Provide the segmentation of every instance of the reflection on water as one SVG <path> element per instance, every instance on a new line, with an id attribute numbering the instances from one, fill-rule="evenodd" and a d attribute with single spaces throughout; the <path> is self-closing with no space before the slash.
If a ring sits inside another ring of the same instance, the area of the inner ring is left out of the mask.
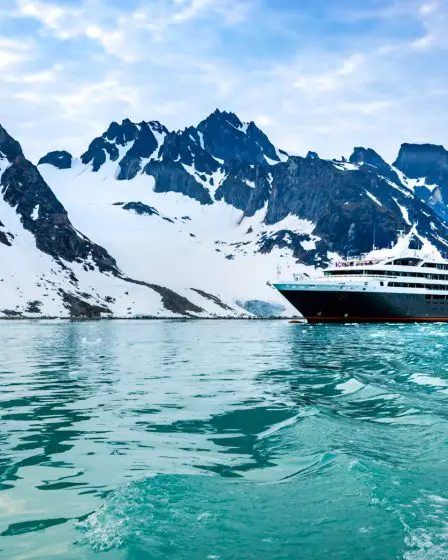
<path id="1" fill-rule="evenodd" d="M 448 358 L 448 329 L 447 325 L 309 326 L 263 321 L 168 321 L 32 322 L 0 322 L 0 415 L 0 559 L 48 559 L 244 558 L 437 559 L 448 558 Z"/>

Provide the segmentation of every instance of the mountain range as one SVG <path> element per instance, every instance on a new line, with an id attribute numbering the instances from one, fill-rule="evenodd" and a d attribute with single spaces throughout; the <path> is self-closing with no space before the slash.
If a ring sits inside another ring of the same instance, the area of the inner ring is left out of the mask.
<path id="1" fill-rule="evenodd" d="M 275 146 L 255 122 L 243 123 L 235 114 L 217 110 L 197 125 L 173 132 L 157 121 L 113 122 L 102 135 L 93 139 L 78 158 L 61 147 L 41 157 L 36 165 L 27 160 L 18 141 L 0 126 L 0 247 L 2 266 L 0 270 L 0 317 L 229 317 L 295 314 L 269 284 L 280 273 L 284 278 L 298 272 L 312 275 L 338 256 L 361 253 L 393 244 L 399 231 L 416 230 L 415 240 L 433 250 L 445 251 L 448 244 L 448 151 L 441 146 L 426 144 L 402 144 L 395 162 L 390 164 L 371 148 L 356 147 L 349 158 L 327 160 L 310 151 L 305 157 L 289 154 Z"/>

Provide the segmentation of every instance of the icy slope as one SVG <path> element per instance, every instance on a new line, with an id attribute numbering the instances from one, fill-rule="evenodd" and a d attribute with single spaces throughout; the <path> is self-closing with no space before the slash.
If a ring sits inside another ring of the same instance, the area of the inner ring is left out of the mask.
<path id="1" fill-rule="evenodd" d="M 253 217 L 244 217 L 243 212 L 224 202 L 217 202 L 212 205 L 202 205 L 190 197 L 177 193 L 157 193 L 153 191 L 154 179 L 142 174 L 129 181 L 115 181 L 115 168 L 112 163 L 106 164 L 96 173 L 79 161 L 74 161 L 72 168 L 61 171 L 50 165 L 39 165 L 40 171 L 69 212 L 72 219 L 86 235 L 95 240 L 117 259 L 120 268 L 132 277 L 166 286 L 181 293 L 184 288 L 189 300 L 196 301 L 191 288 L 213 293 L 227 305 L 235 307 L 235 300 L 256 299 L 284 303 L 281 298 L 266 282 L 275 279 L 280 265 L 282 274 L 307 271 L 312 274 L 315 268 L 297 264 L 290 248 L 276 248 L 267 254 L 260 251 L 264 236 L 270 236 L 284 229 L 303 235 L 312 244 L 314 239 L 312 222 L 291 216 L 271 226 L 262 223 L 267 209 L 260 210 Z"/>
<path id="2" fill-rule="evenodd" d="M 0 214 L 0 316 L 8 317 L 25 316 L 79 317 L 136 316 L 235 316 L 243 311 L 235 305 L 227 306 L 214 296 L 200 290 L 191 290 L 181 284 L 181 294 L 157 283 L 149 274 L 139 277 L 126 272 L 110 253 L 72 225 L 65 208 L 38 171 L 24 156 L 19 144 L 0 127 L 0 181 L 1 185 Z M 131 249 L 128 237 L 128 254 Z M 120 209 L 125 215 L 127 210 Z"/>

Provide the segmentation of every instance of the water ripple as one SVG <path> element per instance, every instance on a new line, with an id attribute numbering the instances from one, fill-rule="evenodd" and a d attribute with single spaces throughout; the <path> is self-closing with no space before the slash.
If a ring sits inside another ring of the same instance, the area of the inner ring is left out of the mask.
<path id="1" fill-rule="evenodd" d="M 363 325 L 350 327 L 295 325 L 279 322 L 200 321 L 22 322 L 0 323 L 0 417 L 0 559 L 50 558 L 91 560 L 101 551 L 110 560 L 157 558 L 288 559 L 304 558 L 438 560 L 448 557 L 448 435 L 448 325 Z"/>

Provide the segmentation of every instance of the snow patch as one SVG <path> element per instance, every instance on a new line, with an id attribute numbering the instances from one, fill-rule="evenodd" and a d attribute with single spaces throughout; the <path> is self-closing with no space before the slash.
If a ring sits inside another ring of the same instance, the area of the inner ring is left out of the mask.
<path id="1" fill-rule="evenodd" d="M 209 190 L 213 196 L 226 178 L 227 176 L 223 168 L 218 168 L 218 170 L 214 172 L 210 175 L 208 187 Z"/>
<path id="2" fill-rule="evenodd" d="M 403 206 L 398 202 L 396 198 L 393 198 L 393 199 L 399 208 L 401 212 L 403 218 L 408 225 L 412 225 L 410 220 L 409 218 L 409 214 L 407 208 Z"/>
<path id="3" fill-rule="evenodd" d="M 374 201 L 377 205 L 382 206 L 384 205 L 371 193 L 366 189 L 364 189 L 366 194 L 367 194 L 369 198 Z"/>
<path id="4" fill-rule="evenodd" d="M 33 210 L 31 216 L 31 217 L 34 221 L 38 219 L 39 215 L 39 204 L 37 204 Z"/>
<path id="5" fill-rule="evenodd" d="M 333 160 L 331 163 L 338 169 L 341 170 L 346 171 L 350 171 L 359 170 L 359 165 L 348 162 L 345 162 L 337 160 Z"/>
<path id="6" fill-rule="evenodd" d="M 51 166 L 42 166 L 42 174 L 68 212 L 73 225 L 105 249 L 117 259 L 118 266 L 130 277 L 169 288 L 201 307 L 206 313 L 221 316 L 230 314 L 211 301 L 203 298 L 193 299 L 188 289 L 197 288 L 218 297 L 222 302 L 234 309 L 236 300 L 257 299 L 263 301 L 274 301 L 287 307 L 285 313 L 294 316 L 296 312 L 268 282 L 275 279 L 279 263 L 291 275 L 296 272 L 313 272 L 315 268 L 297 264 L 290 248 L 276 248 L 268 254 L 260 254 L 259 249 L 260 237 L 285 229 L 310 235 L 310 244 L 319 238 L 312 235 L 315 225 L 311 222 L 290 215 L 280 222 L 269 226 L 264 223 L 266 207 L 251 217 L 244 217 L 241 211 L 220 200 L 211 205 L 203 205 L 180 193 L 154 193 L 154 178 L 141 173 L 128 182 L 109 180 L 114 163 L 107 162 L 97 173 L 93 173 L 79 162 L 75 162 L 73 169 L 59 170 Z M 118 301 L 109 308 L 122 316 L 134 316 L 141 313 L 160 316 L 163 312 L 159 297 L 153 296 L 152 291 L 146 288 L 123 290 L 121 281 L 116 278 L 118 294 L 128 290 L 133 302 L 125 306 Z M 178 217 L 174 224 L 154 216 L 139 216 L 114 205 L 118 201 L 140 201 L 157 209 L 161 216 Z M 227 176 L 220 168 L 212 176 L 215 190 Z M 91 277 L 93 286 L 99 285 L 99 293 L 106 293 L 101 285 L 102 276 Z M 198 180 L 193 168 L 186 166 L 186 170 Z M 211 190 L 209 175 L 206 187 Z"/>
<path id="7" fill-rule="evenodd" d="M 200 146 L 204 151 L 205 149 L 205 147 L 203 133 L 201 131 L 197 131 L 199 138 Z"/>
<path id="8" fill-rule="evenodd" d="M 269 165 L 276 165 L 280 163 L 280 161 L 277 161 L 270 158 L 264 154 L 264 157 L 266 161 Z"/>

